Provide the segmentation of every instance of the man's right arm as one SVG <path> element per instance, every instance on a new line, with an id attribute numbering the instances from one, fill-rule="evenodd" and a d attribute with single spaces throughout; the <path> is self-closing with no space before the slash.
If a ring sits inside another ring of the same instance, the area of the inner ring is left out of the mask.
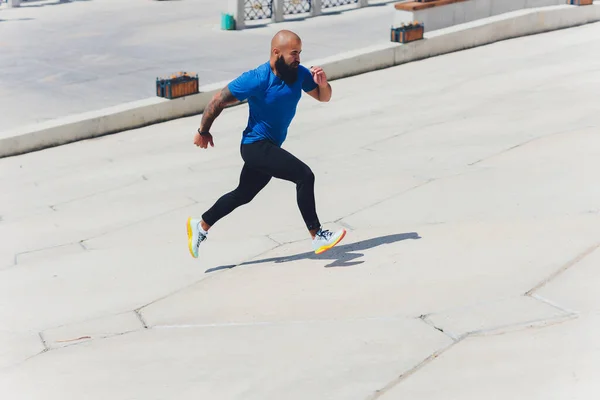
<path id="1" fill-rule="evenodd" d="M 221 113 L 225 107 L 236 103 L 239 101 L 232 94 L 227 86 L 222 89 L 222 90 L 215 94 L 206 107 L 203 113 L 200 128 L 200 132 L 209 132 L 214 121 Z"/>

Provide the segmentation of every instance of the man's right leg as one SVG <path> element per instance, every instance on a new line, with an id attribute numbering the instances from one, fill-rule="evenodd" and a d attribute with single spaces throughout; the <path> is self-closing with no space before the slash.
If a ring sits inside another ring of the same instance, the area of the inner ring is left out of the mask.
<path id="1" fill-rule="evenodd" d="M 212 207 L 202 215 L 202 220 L 189 218 L 187 224 L 189 250 L 193 257 L 198 257 L 198 249 L 202 241 L 206 239 L 209 228 L 224 217 L 240 206 L 248 203 L 267 185 L 271 178 L 270 176 L 244 165 L 241 172 L 238 187 L 232 191 L 220 197 Z"/>
<path id="2" fill-rule="evenodd" d="M 297 192 L 297 203 L 305 223 L 313 239 L 313 246 L 316 253 L 320 254 L 334 247 L 344 238 L 346 231 L 342 229 L 335 233 L 322 228 L 316 212 L 314 191 L 315 177 L 310 168 L 303 162 L 287 151 L 266 141 L 256 143 L 243 148 L 242 152 L 245 162 L 253 168 L 276 178 L 287 180 L 295 183 Z"/>
<path id="3" fill-rule="evenodd" d="M 246 163 L 254 169 L 270 176 L 296 183 L 297 203 L 303 219 L 309 231 L 318 231 L 320 224 L 316 210 L 314 189 L 315 177 L 311 169 L 303 162 L 287 151 L 267 141 L 260 141 L 244 147 L 242 150 L 242 154 Z"/>

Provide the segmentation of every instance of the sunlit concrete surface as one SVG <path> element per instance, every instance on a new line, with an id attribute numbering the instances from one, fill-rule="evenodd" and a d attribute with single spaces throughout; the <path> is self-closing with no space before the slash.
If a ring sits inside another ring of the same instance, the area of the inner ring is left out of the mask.
<path id="1" fill-rule="evenodd" d="M 188 255 L 185 224 L 187 216 L 199 216 L 222 194 L 236 187 L 242 163 L 238 145 L 247 117 L 247 105 L 226 109 L 214 124 L 215 147 L 204 151 L 191 144 L 200 117 L 182 119 L 146 128 L 0 160 L 0 372 L 0 398 L 13 400 L 238 399 L 453 399 L 590 399 L 599 391 L 600 273 L 600 184 L 599 96 L 600 90 L 600 25 L 596 24 L 486 46 L 333 82 L 333 101 L 323 105 L 305 95 L 284 146 L 311 166 L 316 176 L 317 211 L 326 228 L 347 227 L 348 235 L 336 249 L 316 257 L 296 206 L 294 185 L 274 179 L 255 199 L 214 226 L 197 260 Z"/>

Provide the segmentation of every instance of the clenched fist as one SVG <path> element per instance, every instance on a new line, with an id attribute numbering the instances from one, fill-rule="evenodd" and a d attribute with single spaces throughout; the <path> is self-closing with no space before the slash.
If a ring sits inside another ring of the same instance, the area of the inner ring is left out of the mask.
<path id="1" fill-rule="evenodd" d="M 327 78 L 325 73 L 321 67 L 311 67 L 310 70 L 313 76 L 313 79 L 316 84 L 320 87 L 328 86 L 327 85 L 328 83 Z"/>
<path id="2" fill-rule="evenodd" d="M 209 143 L 214 148 L 214 144 L 212 135 L 208 132 L 201 134 L 197 132 L 194 137 L 194 144 L 198 147 L 205 149 L 208 148 Z"/>

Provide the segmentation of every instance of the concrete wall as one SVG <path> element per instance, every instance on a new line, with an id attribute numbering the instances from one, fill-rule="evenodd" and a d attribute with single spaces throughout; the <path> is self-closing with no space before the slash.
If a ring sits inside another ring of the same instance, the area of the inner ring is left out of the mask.
<path id="1" fill-rule="evenodd" d="M 431 31 L 481 19 L 523 9 L 549 6 L 562 5 L 566 5 L 566 0 L 471 0 L 412 12 L 400 10 L 396 10 L 393 23 L 396 27 L 402 23 L 407 23 L 415 20 L 424 23 L 426 31 Z"/>

